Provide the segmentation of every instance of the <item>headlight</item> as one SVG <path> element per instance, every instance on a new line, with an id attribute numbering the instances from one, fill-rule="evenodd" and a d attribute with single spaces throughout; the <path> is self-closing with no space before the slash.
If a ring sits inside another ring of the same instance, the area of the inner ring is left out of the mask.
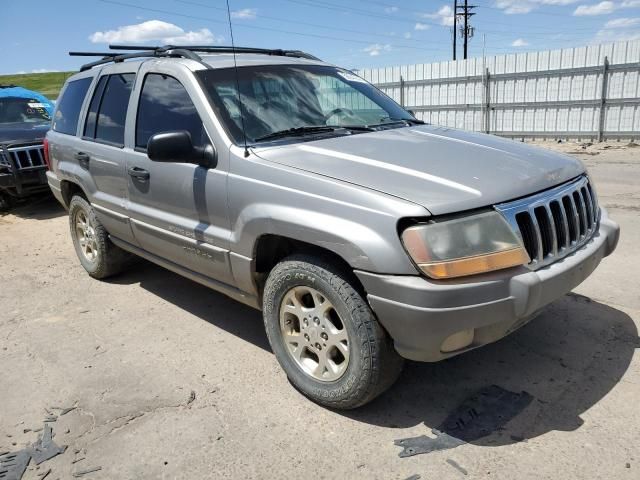
<path id="1" fill-rule="evenodd" d="M 408 252 L 414 261 L 425 274 L 435 279 L 452 278 L 481 273 L 525 264 L 531 261 L 521 242 L 503 217 L 495 211 L 484 212 L 484 213 L 413 226 L 406 229 L 402 234 L 402 240 Z"/>

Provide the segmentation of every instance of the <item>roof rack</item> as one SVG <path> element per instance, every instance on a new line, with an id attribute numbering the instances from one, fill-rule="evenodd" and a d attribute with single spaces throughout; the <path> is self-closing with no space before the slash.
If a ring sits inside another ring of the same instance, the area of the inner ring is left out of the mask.
<path id="1" fill-rule="evenodd" d="M 247 53 L 304 58 L 314 60 L 319 60 L 318 58 L 310 54 L 297 50 L 269 49 L 247 47 L 213 46 L 178 46 L 174 45 L 158 46 L 123 45 L 110 45 L 109 49 L 124 51 L 135 50 L 135 53 L 110 52 L 79 52 L 75 51 L 69 52 L 69 56 L 97 56 L 104 57 L 99 60 L 82 65 L 80 71 L 84 71 L 96 66 L 113 62 L 117 63 L 129 59 L 151 57 L 174 57 L 191 59 L 200 63 L 210 70 L 211 67 L 203 61 L 201 57 L 195 52 L 206 53 Z"/>

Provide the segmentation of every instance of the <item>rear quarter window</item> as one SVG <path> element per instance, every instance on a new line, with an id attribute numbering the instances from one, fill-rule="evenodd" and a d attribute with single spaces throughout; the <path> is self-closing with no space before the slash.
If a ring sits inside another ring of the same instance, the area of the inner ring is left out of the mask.
<path id="1" fill-rule="evenodd" d="M 75 136 L 79 119 L 80 111 L 83 102 L 92 81 L 92 77 L 87 77 L 78 80 L 70 81 L 65 90 L 62 97 L 57 103 L 57 108 L 53 118 L 52 129 L 57 132 Z"/>

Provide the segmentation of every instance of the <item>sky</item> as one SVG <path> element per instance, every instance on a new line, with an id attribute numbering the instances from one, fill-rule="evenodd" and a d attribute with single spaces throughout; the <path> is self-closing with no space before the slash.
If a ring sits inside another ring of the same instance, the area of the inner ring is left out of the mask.
<path id="1" fill-rule="evenodd" d="M 296 49 L 307 51 L 329 62 L 348 68 L 364 68 L 451 60 L 452 54 L 453 0 L 229 0 L 235 44 L 239 46 Z M 225 0 L 0 0 L 0 15 L 3 21 L 0 31 L 0 74 L 75 70 L 88 59 L 67 56 L 69 50 L 104 51 L 110 43 L 149 44 L 215 44 L 230 45 L 231 41 Z M 475 30 L 469 46 L 469 57 L 482 56 L 483 50 L 489 55 L 560 48 L 640 38 L 640 0 L 469 0 L 476 8 L 470 22 Z M 458 40 L 458 58 L 462 58 L 462 41 Z"/>

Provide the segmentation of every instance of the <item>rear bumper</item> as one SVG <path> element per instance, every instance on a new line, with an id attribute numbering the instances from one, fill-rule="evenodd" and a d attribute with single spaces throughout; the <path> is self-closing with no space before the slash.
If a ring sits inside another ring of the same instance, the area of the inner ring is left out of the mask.
<path id="1" fill-rule="evenodd" d="M 55 173 L 51 171 L 47 171 L 46 175 L 48 186 L 56 199 L 58 200 L 60 204 L 67 208 L 67 206 L 65 203 L 61 188 L 61 183 Z"/>
<path id="2" fill-rule="evenodd" d="M 396 350 L 404 357 L 412 360 L 432 362 L 441 360 L 498 340 L 525 324 L 543 307 L 575 288 L 593 272 L 603 258 L 615 250 L 619 236 L 619 226 L 608 218 L 606 211 L 602 209 L 600 226 L 594 237 L 574 253 L 542 269 L 535 271 L 520 267 L 455 281 L 434 281 L 418 276 L 379 275 L 361 271 L 355 272 L 367 291 L 370 304 L 380 321 L 394 340 Z M 462 333 L 470 340 L 462 349 L 443 351 L 443 343 L 453 335 Z"/>

